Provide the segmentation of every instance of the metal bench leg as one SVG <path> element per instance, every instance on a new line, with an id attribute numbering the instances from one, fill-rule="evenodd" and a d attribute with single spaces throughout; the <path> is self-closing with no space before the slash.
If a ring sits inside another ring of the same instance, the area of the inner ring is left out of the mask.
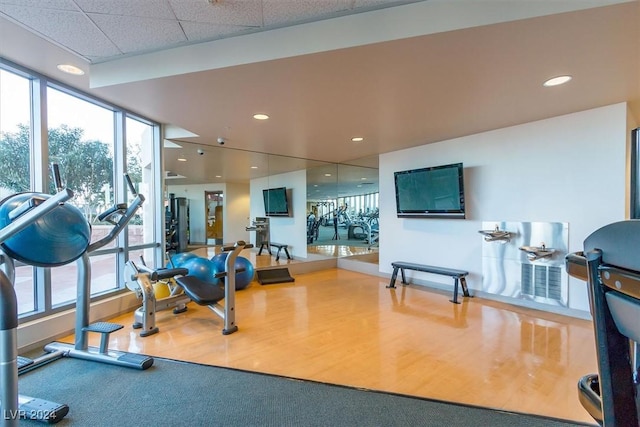
<path id="1" fill-rule="evenodd" d="M 402 281 L 402 283 L 406 285 L 407 283 L 406 279 L 405 274 L 404 268 L 400 268 L 401 275 Z"/>
<path id="2" fill-rule="evenodd" d="M 463 278 L 460 278 L 460 283 L 462 287 L 464 297 L 471 297 L 470 293 L 469 293 L 465 277 L 461 277 Z"/>
<path id="3" fill-rule="evenodd" d="M 284 247 L 284 250 L 287 257 L 287 259 L 291 259 L 291 257 L 288 251 L 287 247 Z"/>
<path id="4" fill-rule="evenodd" d="M 453 299 L 449 301 L 456 304 L 460 304 L 460 302 L 458 300 L 458 292 L 459 280 L 456 276 L 456 278 L 454 278 L 454 292 Z"/>
<path id="5" fill-rule="evenodd" d="M 397 276 L 398 271 L 398 267 L 394 267 L 393 273 L 392 274 L 390 284 L 386 287 L 389 288 L 395 288 L 395 283 Z"/>
<path id="6" fill-rule="evenodd" d="M 278 249 L 276 255 L 275 261 L 279 261 L 280 254 L 282 247 L 278 247 Z"/>

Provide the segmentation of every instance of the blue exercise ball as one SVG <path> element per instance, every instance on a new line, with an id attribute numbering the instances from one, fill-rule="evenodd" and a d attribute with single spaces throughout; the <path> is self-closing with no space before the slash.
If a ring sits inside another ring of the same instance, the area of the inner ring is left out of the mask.
<path id="1" fill-rule="evenodd" d="M 181 268 L 185 268 L 189 270 L 189 275 L 196 277 L 201 280 L 207 282 L 214 284 L 218 284 L 219 280 L 215 278 L 215 267 L 213 262 L 206 258 L 196 256 L 188 259 L 181 265 Z"/>
<path id="2" fill-rule="evenodd" d="M 77 259 L 85 253 L 89 245 L 91 237 L 91 227 L 81 211 L 75 206 L 65 203 L 57 207 L 12 237 L 1 244 L 3 250 L 9 257 L 29 265 L 44 267 L 53 267 L 67 264 Z M 10 212 L 29 200 L 48 199 L 50 195 L 40 193 L 26 192 L 12 195 L 0 201 L 0 229 L 9 225 L 13 220 L 9 218 Z"/>
<path id="3" fill-rule="evenodd" d="M 185 262 L 189 260 L 197 257 L 197 255 L 191 252 L 180 252 L 171 256 L 170 261 L 166 266 L 168 268 L 181 268 Z"/>
<path id="4" fill-rule="evenodd" d="M 241 290 L 245 288 L 250 284 L 254 277 L 254 266 L 247 258 L 238 256 L 235 261 L 234 265 L 236 270 L 244 268 L 244 271 L 236 273 L 235 280 L 235 286 L 236 290 Z M 211 260 L 214 264 L 216 273 L 225 272 L 226 270 L 226 261 L 228 253 L 224 252 L 214 256 Z"/>

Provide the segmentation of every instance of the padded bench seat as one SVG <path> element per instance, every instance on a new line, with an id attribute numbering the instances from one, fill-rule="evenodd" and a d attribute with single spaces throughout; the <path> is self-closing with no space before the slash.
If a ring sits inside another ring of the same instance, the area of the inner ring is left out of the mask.
<path id="1" fill-rule="evenodd" d="M 288 246 L 289 245 L 285 244 L 270 242 L 262 242 L 258 255 L 261 255 L 264 248 L 266 247 L 270 254 L 271 252 L 271 247 L 274 247 L 278 249 L 276 255 L 276 259 L 274 260 L 278 261 L 280 256 L 280 253 L 283 249 L 287 257 L 287 259 L 292 259 L 288 251 Z"/>
<path id="2" fill-rule="evenodd" d="M 447 268 L 413 263 L 396 261 L 398 262 L 392 262 L 393 271 L 390 283 L 386 288 L 395 288 L 395 284 L 398 272 L 399 269 L 401 273 L 402 282 L 405 286 L 407 283 L 405 274 L 405 270 L 411 270 L 429 273 L 433 274 L 449 276 L 454 279 L 454 294 L 451 302 L 459 304 L 458 297 L 458 284 L 461 283 L 464 297 L 470 297 L 467 286 L 465 277 L 469 274 L 467 271 Z"/>

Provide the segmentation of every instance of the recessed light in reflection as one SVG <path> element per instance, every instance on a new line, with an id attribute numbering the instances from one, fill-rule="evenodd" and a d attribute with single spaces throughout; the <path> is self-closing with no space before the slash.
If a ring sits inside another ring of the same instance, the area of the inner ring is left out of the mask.
<path id="1" fill-rule="evenodd" d="M 265 114 L 261 113 L 260 113 L 252 115 L 254 116 L 252 117 L 257 120 L 265 120 L 269 119 L 269 116 Z"/>

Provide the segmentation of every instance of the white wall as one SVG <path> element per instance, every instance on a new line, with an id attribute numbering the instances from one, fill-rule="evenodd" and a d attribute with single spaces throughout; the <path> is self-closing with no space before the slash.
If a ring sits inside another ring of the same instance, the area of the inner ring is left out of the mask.
<path id="1" fill-rule="evenodd" d="M 584 238 L 601 226 L 626 218 L 627 104 L 618 104 L 601 108 L 385 154 L 380 156 L 380 272 L 391 274 L 391 262 L 400 260 L 467 270 L 470 274 L 468 281 L 470 288 L 480 288 L 482 281 L 482 238 L 478 233 L 483 221 L 564 222 L 569 223 L 569 252 L 581 251 Z M 396 217 L 393 173 L 397 171 L 458 162 L 464 162 L 467 220 L 431 219 L 401 219 Z M 569 309 L 589 311 L 585 282 L 569 278 Z M 441 283 L 452 287 L 451 280 L 443 277 Z M 434 282 L 433 276 L 422 275 L 423 279 Z"/>
<path id="2" fill-rule="evenodd" d="M 248 224 L 249 212 L 249 184 L 203 184 L 201 185 L 173 185 L 167 186 L 167 193 L 173 193 L 177 197 L 186 197 L 189 203 L 189 227 L 191 244 L 206 244 L 206 230 L 205 191 L 222 191 L 224 199 L 223 212 L 223 237 L 224 243 L 231 243 L 238 240 L 249 240 L 249 233 L 245 229 Z"/>
<path id="3" fill-rule="evenodd" d="M 224 206 L 223 211 L 224 225 L 223 229 L 224 243 L 232 243 L 241 240 L 248 242 L 250 238 L 250 233 L 245 229 L 250 223 L 250 184 L 245 184 L 227 183 L 224 195 Z"/>
<path id="4" fill-rule="evenodd" d="M 292 217 L 270 217 L 270 237 L 271 241 L 288 245 L 290 255 L 297 258 L 307 258 L 306 229 L 306 170 L 288 173 L 270 176 L 265 178 L 251 180 L 250 191 L 251 220 L 265 216 L 264 203 L 262 189 L 285 187 L 291 191 L 291 200 L 289 200 L 292 210 Z M 255 244 L 255 234 L 252 232 L 251 241 Z"/>

